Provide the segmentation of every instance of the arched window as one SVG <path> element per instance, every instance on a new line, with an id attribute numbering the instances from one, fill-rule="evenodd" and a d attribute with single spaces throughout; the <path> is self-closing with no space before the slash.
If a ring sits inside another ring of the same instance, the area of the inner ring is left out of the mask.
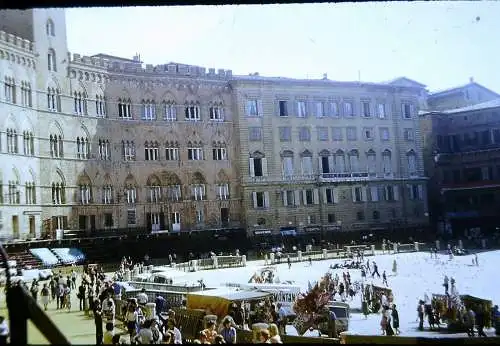
<path id="1" fill-rule="evenodd" d="M 48 60 L 48 70 L 51 71 L 57 71 L 56 60 L 56 56 L 55 52 L 51 47 L 48 51 L 48 56 L 47 54 Z"/>
<path id="2" fill-rule="evenodd" d="M 55 29 L 53 21 L 50 19 L 48 19 L 46 25 L 46 32 L 48 36 L 55 36 Z"/>

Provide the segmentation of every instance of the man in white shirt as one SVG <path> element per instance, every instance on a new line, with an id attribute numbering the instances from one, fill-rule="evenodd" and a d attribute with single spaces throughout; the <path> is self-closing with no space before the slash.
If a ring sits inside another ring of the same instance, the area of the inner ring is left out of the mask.
<path id="1" fill-rule="evenodd" d="M 137 300 L 139 305 L 145 306 L 148 302 L 148 297 L 146 293 L 146 290 L 143 288 L 139 294 L 138 293 Z"/>

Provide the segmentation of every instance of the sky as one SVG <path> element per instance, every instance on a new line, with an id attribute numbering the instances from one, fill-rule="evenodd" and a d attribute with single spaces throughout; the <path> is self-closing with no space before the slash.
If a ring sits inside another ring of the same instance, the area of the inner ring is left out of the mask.
<path id="1" fill-rule="evenodd" d="M 326 72 L 329 79 L 343 81 L 363 80 L 372 82 L 387 81 L 402 75 L 427 85 L 430 92 L 466 84 L 472 76 L 475 81 L 500 93 L 500 70 L 494 63 L 500 56 L 500 22 L 498 18 L 500 2 L 392 2 L 265 5 L 188 6 L 162 7 L 80 8 L 66 9 L 67 33 L 70 52 L 85 55 L 102 53 L 131 58 L 138 52 L 145 63 L 154 65 L 175 62 L 213 68 L 231 69 L 233 74 L 244 75 L 255 72 L 265 76 L 280 76 L 296 78 L 321 78 Z"/>

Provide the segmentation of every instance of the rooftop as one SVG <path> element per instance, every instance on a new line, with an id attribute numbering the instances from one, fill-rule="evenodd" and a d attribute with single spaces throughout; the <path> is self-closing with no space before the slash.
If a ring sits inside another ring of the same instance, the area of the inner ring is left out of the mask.
<path id="1" fill-rule="evenodd" d="M 453 114 L 466 112 L 482 110 L 500 107 L 500 98 L 498 98 L 493 100 L 473 105 L 455 109 L 445 110 L 440 113 L 447 114 Z"/>
<path id="2" fill-rule="evenodd" d="M 114 60 L 130 63 L 142 63 L 142 62 L 137 60 L 119 57 L 111 55 L 100 53 L 99 54 L 93 55 L 91 56 L 93 57 Z"/>

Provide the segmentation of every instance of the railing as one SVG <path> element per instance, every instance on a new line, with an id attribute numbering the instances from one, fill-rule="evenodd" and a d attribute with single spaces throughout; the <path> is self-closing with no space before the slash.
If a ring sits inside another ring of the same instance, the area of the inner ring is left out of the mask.
<path id="1" fill-rule="evenodd" d="M 319 178 L 321 182 L 321 180 L 327 180 L 348 181 L 364 181 L 368 180 L 373 177 L 376 177 L 376 174 L 371 174 L 367 172 L 354 172 L 352 173 L 322 173 Z"/>
<path id="2" fill-rule="evenodd" d="M 159 283 L 145 282 L 136 281 L 132 281 L 128 283 L 133 287 L 139 289 L 144 289 L 152 291 L 160 291 L 185 293 L 201 291 L 202 287 L 198 284 L 194 284 L 182 286 L 166 284 Z"/>

